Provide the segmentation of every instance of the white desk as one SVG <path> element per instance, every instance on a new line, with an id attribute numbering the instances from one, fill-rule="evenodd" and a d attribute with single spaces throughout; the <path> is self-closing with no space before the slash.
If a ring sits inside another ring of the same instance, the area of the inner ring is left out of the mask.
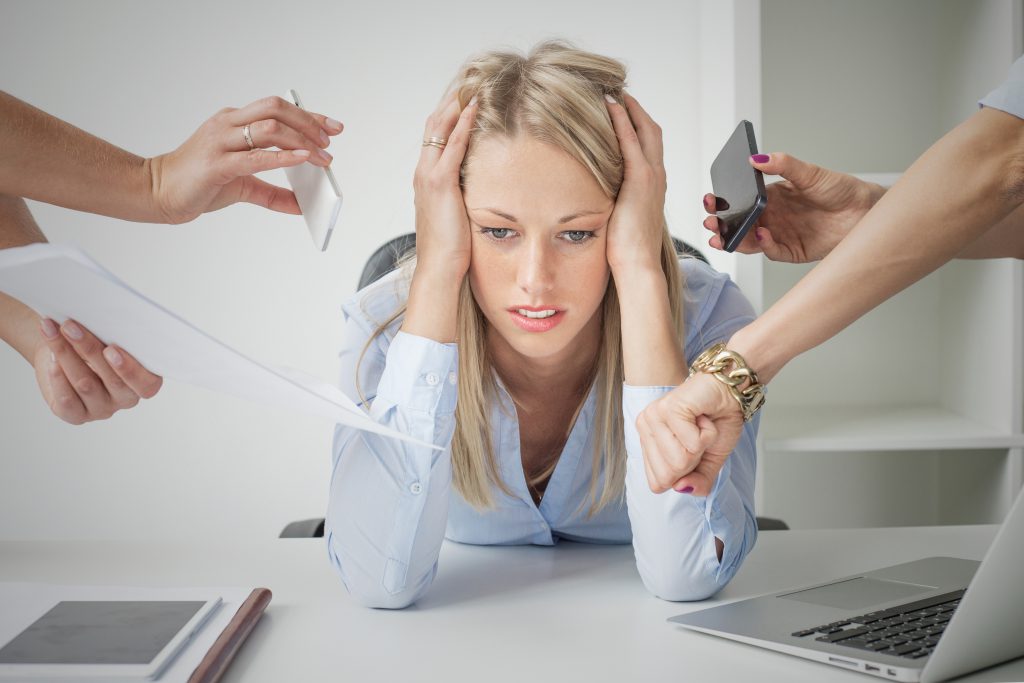
<path id="1" fill-rule="evenodd" d="M 438 576 L 428 595 L 417 606 L 394 612 L 366 609 L 353 604 L 330 565 L 321 539 L 274 539 L 258 544 L 210 546 L 185 543 L 0 542 L 0 581 L 20 580 L 76 583 L 154 585 L 266 585 L 275 593 L 270 607 L 224 678 L 227 682 L 416 681 L 739 681 L 868 681 L 878 679 L 686 631 L 665 622 L 672 615 L 713 603 L 668 603 L 650 596 L 639 581 L 630 546 L 595 546 L 564 543 L 553 548 L 444 546 Z M 717 598 L 728 600 L 801 585 L 931 555 L 981 558 L 996 531 L 992 526 L 764 532 L 736 579 Z M 1024 681 L 1024 658 L 961 680 L 980 681 Z"/>

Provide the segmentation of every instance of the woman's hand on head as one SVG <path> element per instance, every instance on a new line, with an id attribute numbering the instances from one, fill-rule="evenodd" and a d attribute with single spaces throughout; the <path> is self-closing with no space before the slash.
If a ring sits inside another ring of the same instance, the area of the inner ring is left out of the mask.
<path id="1" fill-rule="evenodd" d="M 829 170 L 806 162 L 784 153 L 774 153 L 770 155 L 757 155 L 762 161 L 751 158 L 750 165 L 766 174 L 782 176 L 785 180 L 767 185 L 767 206 L 758 221 L 741 242 L 736 250 L 742 253 L 762 253 L 773 261 L 803 263 L 822 259 L 834 248 L 871 208 L 886 190 L 880 186 L 862 181 L 850 175 Z M 703 226 L 713 232 L 708 245 L 722 250 L 721 222 L 716 215 L 716 197 L 708 193 L 703 200 L 705 210 L 712 214 L 705 219 Z"/>
<path id="2" fill-rule="evenodd" d="M 324 150 L 330 143 L 330 137 L 343 131 L 342 124 L 323 115 L 306 111 L 279 97 L 267 97 L 239 109 L 225 108 L 203 123 L 190 138 L 174 151 L 149 160 L 155 205 L 167 223 L 182 223 L 237 202 L 247 202 L 292 215 L 301 213 L 293 192 L 258 179 L 254 173 L 306 163 L 324 167 L 331 163 L 332 157 Z"/>
<path id="3" fill-rule="evenodd" d="M 132 408 L 143 398 L 152 398 L 162 386 L 162 378 L 148 371 L 124 350 L 112 345 L 106 345 L 88 330 L 73 321 L 68 321 L 59 327 L 51 319 L 43 319 L 40 323 L 41 340 L 36 346 L 32 361 L 42 396 L 56 416 L 73 425 L 110 418 L 118 410 Z"/>
<path id="4" fill-rule="evenodd" d="M 667 182 L 663 158 L 662 130 L 631 95 L 623 93 L 624 107 L 607 95 L 607 106 L 619 143 L 624 165 L 624 176 L 609 223 L 607 237 L 607 258 L 613 274 L 622 274 L 633 269 L 653 269 L 661 272 L 661 253 L 664 229 L 664 207 Z"/>
<path id="5" fill-rule="evenodd" d="M 417 249 L 417 269 L 426 268 L 453 273 L 461 279 L 469 269 L 471 246 L 470 225 L 460 184 L 460 172 L 466 153 L 477 107 L 475 99 L 462 109 L 455 92 L 443 99 L 437 110 L 427 119 L 420 158 L 414 176 Z M 442 141 L 435 144 L 426 144 L 429 140 Z"/>
<path id="6" fill-rule="evenodd" d="M 713 489 L 719 473 L 740 438 L 744 424 L 740 407 L 724 384 L 707 373 L 697 373 L 667 394 L 647 406 L 637 418 L 636 425 L 641 443 L 648 482 L 652 492 L 663 493 L 670 489 L 697 496 L 708 496 Z"/>

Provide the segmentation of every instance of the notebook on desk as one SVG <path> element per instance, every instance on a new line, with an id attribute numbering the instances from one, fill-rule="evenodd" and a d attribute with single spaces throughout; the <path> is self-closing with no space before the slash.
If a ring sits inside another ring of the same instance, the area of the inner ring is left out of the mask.
<path id="1" fill-rule="evenodd" d="M 62 683 L 66 681 L 108 681 L 122 683 L 153 681 L 172 683 L 213 683 L 220 678 L 271 600 L 269 589 L 209 588 L 136 588 L 109 586 L 61 586 L 25 583 L 0 583 L 0 681 L 13 680 L 41 683 Z"/>
<path id="2" fill-rule="evenodd" d="M 822 584 L 797 588 L 672 617 L 669 622 L 694 630 L 892 680 L 938 682 L 1024 655 L 1024 593 L 1021 589 L 1021 567 L 1024 563 L 1024 492 L 1019 494 L 983 561 L 944 557 L 934 557 L 841 578 Z"/>

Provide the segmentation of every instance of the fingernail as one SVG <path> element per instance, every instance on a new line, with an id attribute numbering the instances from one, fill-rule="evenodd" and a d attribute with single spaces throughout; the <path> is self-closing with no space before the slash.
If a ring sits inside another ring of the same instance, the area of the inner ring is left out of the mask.
<path id="1" fill-rule="evenodd" d="M 326 146 L 331 142 L 327 134 L 322 130 L 320 130 L 319 133 L 321 143 Z"/>
<path id="2" fill-rule="evenodd" d="M 106 360 L 114 367 L 120 367 L 123 363 L 123 357 L 115 348 L 111 347 L 104 348 L 103 354 Z"/>
<path id="3" fill-rule="evenodd" d="M 467 106 L 472 106 L 476 104 L 478 100 L 478 99 L 477 95 L 473 95 Z"/>
<path id="4" fill-rule="evenodd" d="M 710 209 L 711 205 L 709 198 L 706 195 L 703 200 L 703 202 L 705 209 Z"/>
<path id="5" fill-rule="evenodd" d="M 616 102 L 615 98 L 610 94 L 606 93 L 604 96 L 606 101 L 611 104 L 615 104 Z"/>
<path id="6" fill-rule="evenodd" d="M 770 155 L 764 154 L 751 155 L 751 159 L 756 163 L 760 164 L 767 163 L 770 159 Z"/>
<path id="7" fill-rule="evenodd" d="M 757 241 L 762 241 L 763 237 L 761 229 L 756 229 L 754 234 Z"/>
<path id="8" fill-rule="evenodd" d="M 310 151 L 303 149 L 292 150 L 293 155 L 302 158 L 308 158 L 310 155 Z"/>
<path id="9" fill-rule="evenodd" d="M 327 118 L 325 121 L 326 125 L 332 130 L 339 132 L 341 131 L 343 126 L 341 122 L 332 118 Z"/>
<path id="10" fill-rule="evenodd" d="M 693 486 L 687 486 L 682 489 L 678 489 L 677 491 L 682 494 L 688 494 L 693 492 L 694 488 Z"/>
<path id="11" fill-rule="evenodd" d="M 324 150 L 318 150 L 319 156 L 329 163 L 333 160 L 333 156 Z"/>
<path id="12" fill-rule="evenodd" d="M 71 339 L 77 341 L 81 340 L 84 335 L 80 327 L 73 322 L 66 322 L 63 327 L 64 333 Z"/>
<path id="13" fill-rule="evenodd" d="M 48 318 L 41 319 L 41 330 L 43 334 L 47 339 L 51 340 L 57 337 L 58 333 L 58 329 L 54 321 Z"/>

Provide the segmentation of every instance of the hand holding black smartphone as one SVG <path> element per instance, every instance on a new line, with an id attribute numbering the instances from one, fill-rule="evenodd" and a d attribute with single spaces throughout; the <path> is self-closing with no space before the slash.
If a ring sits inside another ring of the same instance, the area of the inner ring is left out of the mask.
<path id="1" fill-rule="evenodd" d="M 756 221 L 767 204 L 767 197 L 762 173 L 750 165 L 749 157 L 757 153 L 753 127 L 749 121 L 742 120 L 711 166 L 713 192 L 717 199 L 716 208 L 721 228 L 720 232 L 724 251 L 733 252 Z"/>

